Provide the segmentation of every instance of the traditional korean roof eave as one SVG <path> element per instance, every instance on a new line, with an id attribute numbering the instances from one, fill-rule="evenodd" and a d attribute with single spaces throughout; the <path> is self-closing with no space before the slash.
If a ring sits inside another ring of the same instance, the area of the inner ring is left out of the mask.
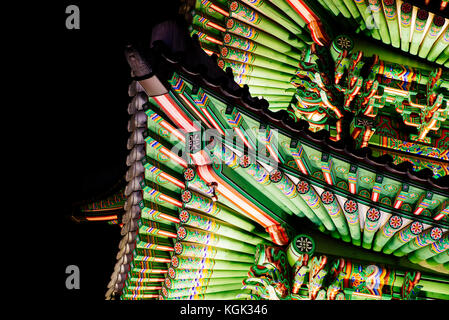
<path id="1" fill-rule="evenodd" d="M 393 255 L 382 254 L 382 253 L 364 250 L 363 248 L 357 247 L 350 244 L 339 241 L 340 242 L 335 242 L 332 238 L 316 230 L 306 229 L 302 226 L 298 226 L 298 232 L 306 233 L 315 239 L 317 247 L 316 251 L 327 255 L 344 256 L 347 258 L 362 261 L 369 261 L 383 264 L 405 270 L 409 269 L 424 272 L 430 275 L 446 275 L 449 273 L 445 270 L 437 270 L 433 268 L 429 268 L 429 266 L 422 262 L 417 264 L 411 262 L 405 257 L 397 257 Z"/>
<path id="2" fill-rule="evenodd" d="M 372 1 L 359 1 L 353 4 L 355 11 L 366 11 L 360 15 L 362 24 L 365 26 L 365 19 L 371 15 L 371 12 L 381 12 L 380 20 L 373 23 L 381 25 L 376 28 L 377 30 L 378 37 L 372 37 L 371 40 L 375 40 L 379 45 L 383 42 L 392 47 L 391 32 L 395 33 L 397 31 L 391 29 L 389 24 L 384 18 L 383 11 L 386 10 L 384 1 L 374 0 Z M 330 21 L 330 25 L 337 25 L 339 28 L 328 28 L 325 30 L 331 34 L 336 30 L 340 30 L 349 26 L 353 26 L 355 21 L 353 14 L 348 12 L 349 17 L 344 15 L 342 9 L 347 12 L 348 9 L 346 5 L 342 5 L 341 9 L 337 4 L 334 12 L 329 8 L 325 8 L 325 2 L 312 0 L 303 0 L 309 7 L 313 8 L 319 18 L 323 21 Z M 400 2 L 400 4 L 406 3 L 415 9 L 421 10 L 431 14 L 448 19 L 448 11 L 446 7 L 441 8 L 439 4 L 447 1 L 428 1 L 408 0 Z M 411 56 L 415 56 L 419 59 L 425 60 L 427 59 L 418 57 L 418 52 L 409 54 L 408 49 L 401 52 Z M 396 6 L 396 1 L 393 1 L 393 15 L 394 17 L 399 10 L 399 6 Z M 338 23 L 343 19 L 347 24 Z M 401 22 L 399 16 L 392 19 L 398 19 L 400 24 Z M 360 28 L 359 21 L 355 24 Z M 361 33 L 359 28 L 355 33 Z M 354 27 L 350 33 L 354 33 Z M 400 33 L 399 38 L 403 35 Z"/>
<path id="3" fill-rule="evenodd" d="M 70 219 L 78 223 L 89 222 L 120 221 L 124 212 L 123 205 L 125 195 L 124 193 L 126 182 L 124 178 L 122 177 L 112 186 L 107 190 L 87 200 L 83 200 L 72 204 Z"/>
<path id="4" fill-rule="evenodd" d="M 441 3 L 446 1 L 427 1 L 411 0 L 407 0 L 407 2 L 411 3 L 411 4 L 420 8 L 424 9 L 442 16 L 442 17 L 449 18 L 449 9 L 448 11 L 446 6 L 445 8 L 441 9 Z"/>
<path id="5" fill-rule="evenodd" d="M 151 56 L 147 57 L 149 62 L 141 61 L 138 68 L 139 72 L 133 71 L 138 81 L 155 75 L 165 87 L 173 71 L 178 70 L 190 77 L 198 84 L 206 86 L 210 90 L 228 99 L 227 103 L 234 103 L 242 113 L 250 114 L 261 122 L 265 122 L 294 139 L 300 139 L 302 143 L 312 142 L 321 149 L 331 152 L 333 156 L 346 158 L 361 166 L 366 166 L 378 172 L 386 173 L 386 176 L 391 175 L 397 178 L 439 194 L 449 195 L 449 177 L 446 176 L 438 179 L 433 178 L 431 171 L 426 169 L 418 172 L 413 171 L 411 164 L 407 163 L 396 165 L 392 163 L 392 158 L 388 156 L 376 157 L 372 156 L 372 152 L 369 148 L 353 149 L 353 139 L 348 137 L 338 142 L 333 141 L 329 139 L 329 132 L 322 130 L 315 133 L 307 130 L 309 124 L 303 120 L 295 122 L 289 117 L 286 111 L 282 110 L 275 112 L 268 109 L 268 104 L 266 100 L 252 97 L 247 86 L 241 88 L 234 80 L 232 74 L 224 72 L 216 64 L 213 58 L 209 57 L 200 47 L 198 42 L 188 36 L 187 28 L 183 29 L 180 23 L 172 21 L 161 24 L 153 30 Z"/>
<path id="6" fill-rule="evenodd" d="M 329 139 L 329 132 L 309 133 L 307 122 L 290 123 L 285 112 L 270 112 L 266 101 L 251 97 L 247 86 L 240 89 L 229 72 L 218 71 L 216 61 L 205 55 L 196 42 L 192 41 L 181 26 L 171 21 L 161 25 L 153 31 L 152 47 L 145 55 L 131 46 L 127 48 L 126 56 L 131 67 L 134 80 L 128 91 L 132 99 L 128 109 L 134 125 L 127 147 L 130 151 L 128 166 L 125 211 L 117 259 L 105 299 L 114 299 L 118 293 L 121 299 L 218 299 L 253 298 L 243 280 L 244 287 L 239 283 L 250 269 L 254 255 L 256 265 L 261 265 L 259 249 L 285 250 L 277 246 L 298 242 L 291 233 L 305 230 L 298 237 L 309 233 L 319 241 L 315 247 L 309 235 L 303 246 L 311 256 L 313 249 L 320 253 L 343 262 L 346 258 L 365 261 L 367 266 L 378 263 L 409 268 L 415 271 L 397 273 L 400 279 L 419 276 L 419 270 L 429 273 L 430 284 L 442 279 L 447 288 L 446 270 L 440 271 L 419 262 L 427 261 L 441 265 L 447 258 L 410 240 L 415 233 L 423 231 L 427 212 L 396 235 L 395 230 L 403 224 L 399 213 L 385 208 L 388 204 L 371 199 L 338 186 L 333 178 L 327 179 L 310 174 L 310 169 L 297 173 L 297 167 L 288 165 L 286 154 L 277 147 L 270 155 L 278 154 L 281 170 L 264 168 L 263 160 L 257 158 L 267 183 L 261 187 L 255 182 L 248 166 L 254 164 L 243 148 L 227 142 L 223 145 L 198 143 L 200 135 L 207 127 L 221 129 L 224 136 L 231 136 L 224 123 L 228 119 L 230 124 L 238 123 L 234 115 L 240 113 L 246 125 L 277 128 L 289 138 L 279 142 L 287 149 L 299 144 L 308 144 L 304 149 L 315 149 L 324 162 L 330 163 L 329 155 L 351 167 L 359 165 L 376 178 L 388 175 L 401 185 L 404 179 L 408 184 L 414 176 L 402 179 L 398 174 L 407 175 L 410 165 L 390 166 L 388 173 L 384 166 L 392 161 L 387 156 L 374 158 L 369 149 L 353 150 L 349 141 L 335 143 Z M 352 224 L 351 238 L 335 217 L 335 230 L 328 226 L 331 218 L 326 216 L 338 206 L 321 208 L 320 218 L 316 219 L 313 212 L 301 215 L 297 213 L 312 206 L 311 202 L 291 201 L 279 182 L 278 176 L 284 177 L 283 186 L 293 186 L 301 193 L 295 180 L 311 185 L 314 195 L 320 194 L 322 206 L 331 204 L 330 197 L 339 201 L 349 195 L 352 204 L 359 199 L 366 216 L 363 225 L 363 248 L 353 248 L 350 239 L 356 247 L 361 245 L 361 235 L 352 231 L 362 226 L 361 221 Z M 419 241 L 431 242 L 428 236 L 433 234 L 435 239 L 444 235 L 444 240 L 439 241 L 435 250 L 447 250 L 447 229 L 433 226 L 418 236 Z M 428 184 L 422 171 L 412 183 L 420 187 L 421 199 L 428 196 Z M 373 224 L 367 223 L 393 212 L 381 231 L 373 231 Z M 190 154 L 194 165 L 172 151 L 177 142 Z M 444 288 L 436 290 L 424 286 L 424 298 L 437 299 Z M 398 247 L 401 235 L 409 235 L 410 242 L 403 250 Z M 291 224 L 283 219 L 283 215 L 307 217 L 304 221 L 293 219 Z M 324 221 L 323 228 L 309 228 L 307 219 L 316 224 Z M 210 165 L 207 159 L 218 159 L 222 160 L 219 164 Z M 199 111 L 195 113 L 194 105 L 207 107 Z M 311 267 L 322 257 L 312 258 Z M 212 282 L 201 281 L 203 275 Z M 348 243 L 335 242 L 335 237 Z M 198 270 L 211 270 L 206 275 Z M 230 284 L 225 277 L 234 277 Z M 390 245 L 387 237 L 394 237 Z M 395 297 L 399 297 L 397 283 Z M 446 217 L 441 222 L 448 226 Z M 185 137 L 180 130 L 189 132 Z M 289 141 L 293 137 L 300 141 Z M 365 250 L 372 247 L 374 252 Z"/>

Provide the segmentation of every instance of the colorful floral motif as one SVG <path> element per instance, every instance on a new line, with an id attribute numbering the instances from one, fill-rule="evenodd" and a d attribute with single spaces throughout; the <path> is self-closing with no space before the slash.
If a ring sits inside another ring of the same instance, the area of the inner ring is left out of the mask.
<path id="1" fill-rule="evenodd" d="M 240 159 L 239 163 L 242 168 L 248 168 L 250 166 L 251 162 L 251 160 L 249 156 L 247 155 L 243 155 Z"/>
<path id="2" fill-rule="evenodd" d="M 415 237 L 423 231 L 423 226 L 421 222 L 417 221 L 415 221 L 407 228 L 403 229 L 398 235 L 400 241 L 404 243 L 408 242 L 409 241 Z"/>
<path id="3" fill-rule="evenodd" d="M 255 11 L 243 5 L 236 1 L 235 1 L 230 4 L 229 9 L 229 10 L 232 15 L 233 16 L 237 16 L 247 22 L 252 23 L 256 25 L 260 23 L 261 19 L 260 15 Z"/>
<path id="4" fill-rule="evenodd" d="M 258 45 L 254 42 L 248 39 L 240 37 L 227 33 L 224 38 L 224 43 L 230 46 L 246 51 L 253 52 L 257 46 Z M 232 65 L 237 65 L 235 62 L 231 61 L 227 62 Z M 242 73 L 237 70 L 233 68 L 233 70 L 237 73 Z M 245 67 L 250 67 L 252 66 L 245 65 Z"/>
<path id="5" fill-rule="evenodd" d="M 300 181 L 297 186 L 297 190 L 302 194 L 306 194 L 309 190 L 310 189 L 309 184 L 305 181 Z"/>
<path id="6" fill-rule="evenodd" d="M 366 176 L 362 176 L 358 179 L 362 182 L 366 184 L 370 185 L 374 183 L 374 180 L 370 177 Z"/>
<path id="7" fill-rule="evenodd" d="M 251 27 L 251 26 L 244 24 L 237 20 L 233 19 L 227 19 L 226 26 L 227 30 L 235 34 L 237 34 L 245 38 L 250 39 L 255 39 L 257 38 L 259 34 L 256 29 Z"/>
<path id="8" fill-rule="evenodd" d="M 340 173 L 344 176 L 345 176 L 349 173 L 348 169 L 342 166 L 339 166 L 335 168 L 336 172 Z"/>
<path id="9" fill-rule="evenodd" d="M 385 14 L 385 18 L 386 16 L 387 20 L 394 20 L 396 17 L 396 5 L 395 1 L 391 0 L 384 0 L 383 3 L 383 7 Z"/>
<path id="10" fill-rule="evenodd" d="M 171 265 L 175 268 L 177 268 L 179 265 L 179 260 L 178 256 L 173 256 L 171 260 Z"/>
<path id="11" fill-rule="evenodd" d="M 169 277 L 173 279 L 176 277 L 176 272 L 174 268 L 173 267 L 169 267 L 168 272 Z"/>
<path id="12" fill-rule="evenodd" d="M 165 277 L 164 283 L 167 288 L 171 288 L 172 286 L 172 282 L 170 278 L 168 276 L 166 279 Z"/>
<path id="13" fill-rule="evenodd" d="M 183 247 L 182 243 L 178 242 L 174 245 L 174 252 L 179 255 L 183 252 Z"/>
<path id="14" fill-rule="evenodd" d="M 409 27 L 411 25 L 412 17 L 411 18 L 412 14 L 413 7 L 410 3 L 404 2 L 401 6 L 401 16 L 400 14 L 401 20 L 401 26 L 405 27 Z"/>
<path id="15" fill-rule="evenodd" d="M 192 181 L 195 176 L 195 171 L 191 168 L 187 168 L 184 172 L 184 179 L 187 181 Z"/>
<path id="16" fill-rule="evenodd" d="M 334 200 L 335 198 L 333 193 L 329 191 L 324 191 L 321 196 L 321 200 L 322 200 L 324 204 L 331 204 Z"/>
<path id="17" fill-rule="evenodd" d="M 440 239 L 441 238 L 443 233 L 442 229 L 438 227 L 434 227 L 434 229 L 433 227 L 430 233 L 430 237 L 431 235 L 432 240 L 436 241 Z"/>
<path id="18" fill-rule="evenodd" d="M 187 232 L 185 228 L 183 227 L 179 227 L 177 231 L 177 236 L 179 240 L 183 240 L 187 236 Z"/>
<path id="19" fill-rule="evenodd" d="M 180 221 L 184 223 L 188 222 L 188 221 L 190 217 L 190 215 L 188 211 L 184 210 L 182 210 L 179 215 L 179 217 Z"/>
<path id="20" fill-rule="evenodd" d="M 367 219 L 373 222 L 375 222 L 379 220 L 380 218 L 380 211 L 375 208 L 370 208 L 367 213 Z"/>
<path id="21" fill-rule="evenodd" d="M 411 230 L 412 234 L 416 235 L 420 234 L 423 230 L 423 226 L 421 222 L 416 221 L 412 223 L 410 227 L 410 232 Z"/>
<path id="22" fill-rule="evenodd" d="M 351 214 L 357 211 L 357 204 L 354 200 L 350 199 L 348 199 L 344 204 L 344 209 L 346 212 Z"/>
<path id="23" fill-rule="evenodd" d="M 281 181 L 282 177 L 282 173 L 281 171 L 276 169 L 276 170 L 273 171 L 270 175 L 270 180 L 275 183 L 277 183 Z"/>
<path id="24" fill-rule="evenodd" d="M 396 185 L 388 184 L 387 184 L 383 186 L 383 189 L 388 192 L 392 193 L 397 192 L 398 188 Z"/>
<path id="25" fill-rule="evenodd" d="M 192 199 L 192 194 L 189 190 L 185 190 L 181 195 L 181 198 L 184 203 L 189 203 Z"/>
<path id="26" fill-rule="evenodd" d="M 391 205 L 392 202 L 390 198 L 386 196 L 384 198 L 383 196 L 380 200 L 380 203 L 388 205 Z"/>
<path id="27" fill-rule="evenodd" d="M 399 216 L 392 216 L 389 220 L 389 225 L 394 229 L 399 229 L 402 225 L 403 221 L 401 217 Z"/>

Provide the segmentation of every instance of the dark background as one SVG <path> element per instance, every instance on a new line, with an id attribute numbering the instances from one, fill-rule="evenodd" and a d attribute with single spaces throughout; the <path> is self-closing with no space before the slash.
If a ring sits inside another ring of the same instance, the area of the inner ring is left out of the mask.
<path id="1" fill-rule="evenodd" d="M 152 26 L 177 15 L 178 1 L 165 0 L 161 1 L 94 1 L 65 1 L 51 5 L 39 4 L 34 7 L 27 6 L 28 37 L 19 39 L 25 46 L 26 60 L 32 64 L 34 81 L 31 89 L 37 93 L 32 100 L 30 119 L 37 127 L 33 130 L 28 130 L 28 152 L 34 159 L 39 177 L 32 179 L 38 198 L 30 217 L 37 223 L 41 223 L 31 253 L 36 255 L 32 269 L 33 274 L 39 273 L 38 295 L 71 301 L 78 298 L 91 301 L 103 301 L 115 263 L 120 239 L 120 228 L 103 222 L 75 223 L 69 219 L 74 205 L 108 191 L 126 172 L 127 140 L 129 136 L 127 129 L 129 96 L 127 87 L 131 81 L 130 70 L 124 55 L 124 49 L 128 42 L 142 47 L 149 46 Z M 80 268 L 80 290 L 67 290 L 65 286 L 65 267 L 73 264 Z M 67 5 L 77 5 L 80 10 L 80 30 L 68 30 L 65 26 Z"/>
<path id="2" fill-rule="evenodd" d="M 18 212 L 12 212 L 12 223 L 3 228 L 13 230 L 12 255 L 7 255 L 4 262 L 7 266 L 6 281 L 12 280 L 19 292 L 15 299 L 31 301 L 43 299 L 51 304 L 51 308 L 42 310 L 49 313 L 57 311 L 60 315 L 79 314 L 93 311 L 75 303 L 79 300 L 97 303 L 103 301 L 116 260 L 120 238 L 120 227 L 99 223 L 76 224 L 69 219 L 74 205 L 105 192 L 126 173 L 126 142 L 129 135 L 126 128 L 128 119 L 127 106 L 130 99 L 126 91 L 131 80 L 128 66 L 123 53 L 126 44 L 133 43 L 141 47 L 148 46 L 152 26 L 176 15 L 179 0 L 145 1 L 128 1 L 119 3 L 108 1 L 64 1 L 52 4 L 17 4 L 15 11 L 22 19 L 13 19 L 4 30 L 13 39 L 3 40 L 3 51 L 10 55 L 5 61 L 20 80 L 8 80 L 18 92 L 11 91 L 6 94 L 15 98 L 13 117 L 2 119 L 13 123 L 14 130 L 9 132 L 21 134 L 13 141 L 26 155 L 13 155 L 13 160 L 18 162 L 25 179 L 15 177 L 17 184 L 12 188 L 18 198 L 10 201 Z M 71 4 L 78 5 L 80 12 L 80 30 L 65 29 L 66 7 Z M 65 268 L 72 264 L 80 267 L 80 290 L 67 290 Z M 329 308 L 308 304 L 311 309 L 334 313 L 335 305 Z M 283 304 L 277 306 L 277 311 L 296 310 Z M 25 280 L 25 284 L 18 285 L 15 280 L 19 277 Z M 60 302 L 69 303 L 70 309 L 61 308 Z M 132 304 L 134 312 L 140 304 Z M 9 15 L 10 11 L 4 10 L 3 15 Z M 26 112 L 27 123 L 22 122 Z M 355 307 L 341 304 L 342 308 Z M 272 309 L 270 318 L 276 317 Z M 163 305 L 152 305 L 158 309 Z M 398 308 L 401 313 L 406 308 Z"/>

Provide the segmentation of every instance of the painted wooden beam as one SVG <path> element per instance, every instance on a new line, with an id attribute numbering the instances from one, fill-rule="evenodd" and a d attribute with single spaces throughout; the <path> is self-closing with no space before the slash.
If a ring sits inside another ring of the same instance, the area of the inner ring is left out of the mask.
<path id="1" fill-rule="evenodd" d="M 431 227 L 426 230 L 419 235 L 413 240 L 408 242 L 408 243 L 394 251 L 393 254 L 400 257 L 408 254 L 421 248 L 425 246 L 433 243 L 440 240 L 443 235 L 443 229 L 436 227 Z"/>
<path id="2" fill-rule="evenodd" d="M 401 3 L 400 15 L 400 19 L 401 27 L 400 31 L 401 33 L 400 37 L 401 41 L 401 49 L 404 51 L 408 52 L 410 47 L 410 41 L 411 23 L 412 19 L 413 7 L 410 3 L 406 2 Z"/>
<path id="3" fill-rule="evenodd" d="M 373 16 L 375 23 L 375 25 L 379 28 L 379 32 L 381 37 L 381 41 L 386 44 L 391 44 L 390 36 L 387 23 L 382 9 L 382 5 L 381 0 L 368 0 L 369 4 L 370 4 L 371 14 Z"/>
<path id="4" fill-rule="evenodd" d="M 253 186 L 257 188 L 263 187 L 268 193 L 273 195 L 273 200 L 278 199 L 282 201 L 274 201 L 278 204 L 279 208 L 281 208 L 290 214 L 295 214 L 299 209 L 291 202 L 289 198 L 285 198 L 285 196 L 282 191 L 271 182 L 269 172 L 258 162 L 251 156 L 247 155 L 243 155 L 239 158 L 238 162 L 241 168 L 245 174 L 249 176 L 252 180 L 257 183 Z"/>
<path id="5" fill-rule="evenodd" d="M 348 181 L 349 191 L 353 194 L 357 194 L 358 192 L 358 168 L 356 165 L 352 164 L 351 163 L 349 170 L 348 177 Z"/>
<path id="6" fill-rule="evenodd" d="M 349 229 L 342 209 L 335 194 L 329 190 L 325 190 L 320 197 L 323 204 L 337 229 L 341 236 L 342 240 L 346 242 L 350 242 L 351 240 Z"/>
<path id="7" fill-rule="evenodd" d="M 366 249 L 371 249 L 372 242 L 375 234 L 380 223 L 382 215 L 380 211 L 377 208 L 371 207 L 366 212 L 365 222 L 363 230 L 363 236 L 362 247 Z"/>
<path id="8" fill-rule="evenodd" d="M 379 199 L 380 195 L 382 191 L 383 176 L 379 174 L 376 174 L 375 182 L 373 186 L 371 195 L 371 199 L 373 202 L 377 202 Z"/>
<path id="9" fill-rule="evenodd" d="M 230 223 L 234 225 L 238 225 L 242 229 L 250 232 L 256 229 L 256 225 L 252 223 L 235 215 L 231 210 L 219 203 L 212 201 L 213 200 L 190 190 L 184 190 L 181 196 L 184 207 L 190 209 L 198 210 L 212 216 Z"/>
<path id="10" fill-rule="evenodd" d="M 277 187 L 294 203 L 297 209 L 294 213 L 300 217 L 307 217 L 311 221 L 318 226 L 319 229 L 322 229 L 323 222 L 321 220 L 315 213 L 313 210 L 308 207 L 303 198 L 301 198 L 297 190 L 296 186 L 286 174 L 279 170 L 275 168 L 270 174 L 270 181 Z"/>
<path id="11" fill-rule="evenodd" d="M 389 33 L 391 41 L 391 45 L 396 48 L 400 48 L 400 38 L 399 23 L 397 7 L 396 0 L 382 0 L 383 10 L 388 28 Z"/>
<path id="12" fill-rule="evenodd" d="M 296 70 L 296 67 L 285 63 L 280 62 L 275 59 L 271 59 L 261 55 L 254 54 L 248 51 L 245 51 L 231 47 L 224 46 L 220 48 L 220 58 L 225 59 L 232 60 L 244 63 L 258 66 L 274 70 L 278 70 L 285 73 L 294 74 Z M 285 90 L 282 91 L 285 92 Z"/>
<path id="13" fill-rule="evenodd" d="M 195 212 L 191 210 L 181 210 L 179 213 L 179 217 L 180 221 L 183 226 L 187 226 L 199 229 L 218 235 L 224 236 L 246 243 L 253 245 L 264 244 L 269 244 L 272 242 L 259 237 L 255 234 L 242 230 L 237 226 L 233 225 L 229 225 L 211 217 L 201 214 Z"/>
<path id="14" fill-rule="evenodd" d="M 377 40 L 381 40 L 381 37 L 379 32 L 375 27 L 373 23 L 373 16 L 371 15 L 371 11 L 368 7 L 365 2 L 365 0 L 353 0 L 356 4 L 362 18 L 363 18 L 364 22 L 372 37 Z"/>
<path id="15" fill-rule="evenodd" d="M 409 191 L 409 185 L 406 183 L 402 183 L 401 187 L 396 196 L 393 202 L 393 207 L 396 209 L 400 209 L 402 205 L 406 199 L 408 195 Z"/>
<path id="16" fill-rule="evenodd" d="M 292 139 L 290 145 L 290 151 L 298 167 L 302 173 L 302 174 L 306 175 L 310 175 L 312 173 L 310 168 L 311 168 L 308 157 L 307 156 L 305 151 L 299 141 L 297 140 Z"/>
<path id="17" fill-rule="evenodd" d="M 427 55 L 427 59 L 432 62 L 436 60 L 438 57 L 444 50 L 449 44 L 449 27 L 446 27 L 444 31 L 442 32 L 440 36 L 435 42 Z"/>
<path id="18" fill-rule="evenodd" d="M 449 233 L 446 232 L 440 240 L 421 248 L 408 255 L 408 259 L 412 262 L 417 263 L 431 258 L 449 249 Z"/>
<path id="19" fill-rule="evenodd" d="M 445 23 L 445 19 L 443 17 L 436 15 L 434 15 L 434 16 L 428 30 L 421 43 L 419 51 L 418 56 L 422 58 L 426 58 L 432 47 L 437 38 L 437 37 Z"/>
<path id="20" fill-rule="evenodd" d="M 422 194 L 417 202 L 417 203 L 413 212 L 416 215 L 420 215 L 424 210 L 428 208 L 433 197 L 433 193 L 429 191 L 428 191 L 423 194 Z"/>
<path id="21" fill-rule="evenodd" d="M 415 56 L 418 52 L 421 41 L 424 35 L 424 31 L 429 15 L 428 11 L 427 11 L 423 9 L 418 9 L 416 16 L 414 28 L 409 52 Z"/>
<path id="22" fill-rule="evenodd" d="M 306 24 L 307 24 L 304 19 L 304 18 L 299 15 L 296 11 L 292 9 L 290 5 L 284 0 L 269 0 L 272 4 L 276 6 L 284 12 L 294 21 L 302 28 L 305 28 Z"/>
<path id="23" fill-rule="evenodd" d="M 300 52 L 294 47 L 271 35 L 261 30 L 257 30 L 251 26 L 239 20 L 230 18 L 231 19 L 227 19 L 226 28 L 227 32 L 223 35 L 223 43 L 226 45 L 235 47 L 258 54 L 270 57 L 274 59 L 291 63 L 294 59 L 298 60 L 300 56 Z"/>
<path id="24" fill-rule="evenodd" d="M 336 182 L 336 178 L 333 163 L 332 158 L 329 154 L 325 153 L 322 153 L 321 160 L 321 169 L 323 173 L 326 182 L 330 185 L 334 185 Z"/>
<path id="25" fill-rule="evenodd" d="M 300 180 L 297 185 L 297 190 L 302 198 L 314 212 L 318 218 L 322 221 L 326 228 L 328 230 L 332 232 L 336 231 L 336 228 L 333 222 L 323 204 L 319 196 L 313 187 L 310 183 L 304 180 Z"/>
<path id="26" fill-rule="evenodd" d="M 360 220 L 359 215 L 358 204 L 355 200 L 351 199 L 347 199 L 343 206 L 344 212 L 348 225 L 351 237 L 351 240 L 354 245 L 359 246 L 361 245 L 361 235 Z"/>
<path id="27" fill-rule="evenodd" d="M 373 250 L 377 252 L 381 251 L 385 245 L 396 232 L 398 232 L 403 225 L 403 220 L 400 216 L 396 215 L 391 215 L 387 222 L 376 232 L 376 234 L 373 245 Z"/>
<path id="28" fill-rule="evenodd" d="M 412 221 L 409 225 L 405 227 L 400 231 L 395 234 L 387 243 L 382 250 L 383 253 L 390 254 L 398 248 L 403 245 L 410 241 L 423 232 L 424 227 L 422 223 L 418 221 Z"/>
<path id="29" fill-rule="evenodd" d="M 242 2 L 260 12 L 274 21 L 281 25 L 293 34 L 298 35 L 307 33 L 307 31 L 303 29 L 303 26 L 299 25 L 293 21 L 290 17 L 270 3 L 269 1 L 265 0 L 252 1 L 250 0 L 241 0 Z"/>
<path id="30" fill-rule="evenodd" d="M 177 241 L 174 245 L 174 252 L 178 255 L 186 256 L 190 257 L 201 257 L 213 259 L 223 260 L 238 261 L 251 263 L 254 262 L 254 256 L 249 254 L 245 254 L 241 252 L 217 247 L 213 247 L 207 244 L 205 244 L 194 242 Z"/>
<path id="31" fill-rule="evenodd" d="M 230 17 L 237 19 L 254 26 L 258 29 L 264 30 L 279 39 L 287 43 L 296 48 L 304 48 L 306 45 L 306 43 L 284 28 L 270 19 L 258 13 L 251 8 L 237 1 L 230 2 L 229 9 Z M 257 33 L 259 31 L 253 30 Z"/>
<path id="32" fill-rule="evenodd" d="M 246 277 L 249 270 L 238 270 L 230 269 L 226 270 L 210 269 L 200 269 L 199 266 L 192 267 L 191 269 L 180 269 L 170 266 L 167 273 L 168 277 L 175 280 L 192 279 L 199 278 L 197 279 L 208 278 L 215 278 L 242 277 Z"/>

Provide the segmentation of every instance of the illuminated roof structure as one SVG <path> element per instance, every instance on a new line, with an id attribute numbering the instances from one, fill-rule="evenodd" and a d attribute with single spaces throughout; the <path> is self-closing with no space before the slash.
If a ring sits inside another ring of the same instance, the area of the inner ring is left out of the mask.
<path id="1" fill-rule="evenodd" d="M 351 117 L 351 134 L 359 147 L 371 146 L 374 155 L 391 154 L 396 164 L 403 162 L 405 158 L 418 170 L 428 168 L 438 177 L 448 174 L 449 123 L 447 105 L 449 41 L 449 29 L 444 5 L 435 12 L 435 5 L 418 7 L 414 2 L 392 1 L 266 1 L 196 1 L 191 12 L 191 35 L 197 35 L 203 48 L 210 54 L 214 53 L 219 57 L 218 64 L 224 68 L 231 67 L 236 83 L 249 85 L 252 96 L 262 96 L 270 103 L 269 110 L 286 110 L 295 119 L 303 119 L 309 122 L 309 129 L 315 131 L 328 130 L 335 141 L 341 138 L 342 121 Z"/>
<path id="2" fill-rule="evenodd" d="M 449 125 L 447 100 L 449 96 L 448 49 L 449 31 L 444 0 L 439 5 L 387 0 L 379 1 L 342 0 L 336 1 L 198 0 L 184 2 L 180 11 L 188 23 L 168 21 L 153 28 L 150 49 L 144 51 L 130 45 L 125 49 L 133 80 L 128 90 L 130 96 L 127 187 L 119 191 L 126 199 L 118 197 L 85 210 L 108 209 L 121 202 L 124 213 L 117 223 L 123 223 L 117 261 L 106 294 L 106 299 L 199 299 L 392 300 L 449 299 Z"/>

